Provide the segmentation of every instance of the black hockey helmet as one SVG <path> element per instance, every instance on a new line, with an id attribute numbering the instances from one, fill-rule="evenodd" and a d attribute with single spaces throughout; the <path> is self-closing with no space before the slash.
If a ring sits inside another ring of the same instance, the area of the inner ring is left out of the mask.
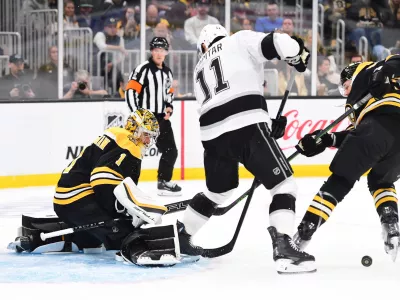
<path id="1" fill-rule="evenodd" d="M 154 37 L 151 41 L 149 45 L 150 45 L 150 50 L 152 50 L 156 48 L 161 48 L 166 50 L 167 52 L 169 48 L 169 44 L 165 37 Z"/>
<path id="2" fill-rule="evenodd" d="M 350 64 L 343 69 L 340 75 L 340 84 L 343 85 L 347 80 L 351 80 L 355 71 L 357 68 L 361 63 L 362 62 L 356 62 Z"/>

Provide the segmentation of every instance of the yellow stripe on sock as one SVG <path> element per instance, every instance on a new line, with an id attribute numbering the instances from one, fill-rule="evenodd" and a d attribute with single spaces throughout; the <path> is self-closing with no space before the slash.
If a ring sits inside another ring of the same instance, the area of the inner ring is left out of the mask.
<path id="1" fill-rule="evenodd" d="M 380 189 L 376 190 L 373 194 L 373 198 L 375 199 L 381 192 L 387 191 L 390 191 L 394 193 L 396 193 L 396 190 L 393 188 L 382 188 L 384 189 Z"/>
<path id="2" fill-rule="evenodd" d="M 312 207 L 309 207 L 307 211 L 312 213 L 321 217 L 326 221 L 329 217 L 327 214 L 320 210 L 316 209 Z"/>
<path id="3" fill-rule="evenodd" d="M 375 206 L 376 206 L 377 209 L 382 203 L 384 203 L 390 201 L 396 202 L 396 203 L 398 202 L 397 198 L 396 198 L 392 196 L 386 196 L 388 197 L 384 197 L 377 202 Z"/>
<path id="4" fill-rule="evenodd" d="M 314 200 L 315 200 L 325 205 L 331 209 L 332 211 L 335 207 L 335 205 L 330 202 L 326 200 L 325 200 L 319 196 L 317 194 L 314 198 Z"/>

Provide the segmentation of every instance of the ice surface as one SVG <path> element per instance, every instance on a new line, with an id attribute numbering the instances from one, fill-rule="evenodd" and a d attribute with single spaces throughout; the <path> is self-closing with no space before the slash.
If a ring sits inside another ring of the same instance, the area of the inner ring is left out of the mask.
<path id="1" fill-rule="evenodd" d="M 385 254 L 380 234 L 380 224 L 371 197 L 368 192 L 364 177 L 343 202 L 335 210 L 328 223 L 323 226 L 314 238 L 307 251 L 316 256 L 318 269 L 317 273 L 300 275 L 277 275 L 272 258 L 271 243 L 267 230 L 270 195 L 262 186 L 256 190 L 236 246 L 231 254 L 215 259 L 204 259 L 194 264 L 184 264 L 169 268 L 146 269 L 115 262 L 112 251 L 99 255 L 70 254 L 64 255 L 19 255 L 8 251 L 5 246 L 15 238 L 22 213 L 47 213 L 52 211 L 53 187 L 0 190 L 0 284 L 0 299 L 12 298 L 17 299 L 105 299 L 111 300 L 144 298 L 161 300 L 168 299 L 263 299 L 375 299 L 387 296 L 399 299 L 398 287 L 400 283 L 400 262 L 392 263 L 390 257 Z M 205 247 L 219 247 L 231 239 L 243 206 L 239 204 L 226 215 L 212 218 L 196 237 L 195 242 Z M 297 207 L 297 224 L 300 220 L 312 198 L 325 178 L 301 178 L 297 180 L 299 188 Z M 184 196 L 177 198 L 158 198 L 167 203 L 189 198 L 205 187 L 203 181 L 182 181 Z M 156 197 L 156 183 L 142 182 L 139 186 Z M 232 200 L 249 188 L 251 180 L 242 180 Z M 361 257 L 369 254 L 373 259 L 373 265 L 368 268 L 361 266 Z M 167 216 L 165 222 L 173 222 L 181 213 Z"/>

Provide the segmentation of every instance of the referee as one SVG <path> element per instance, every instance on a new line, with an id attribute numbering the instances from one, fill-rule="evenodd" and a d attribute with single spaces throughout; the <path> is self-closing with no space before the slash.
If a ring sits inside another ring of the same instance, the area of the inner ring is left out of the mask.
<path id="1" fill-rule="evenodd" d="M 181 187 L 176 184 L 171 182 L 172 175 L 177 156 L 177 149 L 170 120 L 173 110 L 172 102 L 173 100 L 173 91 L 172 87 L 173 77 L 171 70 L 165 65 L 164 61 L 168 53 L 169 45 L 166 39 L 162 37 L 154 37 L 150 43 L 151 56 L 148 60 L 141 64 L 130 74 L 125 93 L 125 98 L 131 112 L 139 108 L 144 108 L 149 110 L 154 113 L 159 123 L 160 129 L 160 135 L 157 140 L 156 145 L 158 149 L 162 154 L 159 162 L 158 175 L 158 195 L 162 196 L 166 195 L 181 196 Z"/>

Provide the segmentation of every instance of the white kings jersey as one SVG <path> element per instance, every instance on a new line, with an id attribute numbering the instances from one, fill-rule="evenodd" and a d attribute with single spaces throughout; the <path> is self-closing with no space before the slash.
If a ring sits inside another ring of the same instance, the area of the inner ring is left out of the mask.
<path id="1" fill-rule="evenodd" d="M 263 88 L 264 76 L 263 63 L 268 60 L 262 54 L 261 43 L 267 34 L 245 30 L 224 38 L 212 45 L 206 53 L 202 56 L 195 69 L 194 75 L 195 97 L 200 106 L 200 117 L 201 141 L 211 140 L 223 134 L 255 123 L 266 122 L 271 129 L 271 120 L 268 114 L 266 102 L 263 96 Z"/>

